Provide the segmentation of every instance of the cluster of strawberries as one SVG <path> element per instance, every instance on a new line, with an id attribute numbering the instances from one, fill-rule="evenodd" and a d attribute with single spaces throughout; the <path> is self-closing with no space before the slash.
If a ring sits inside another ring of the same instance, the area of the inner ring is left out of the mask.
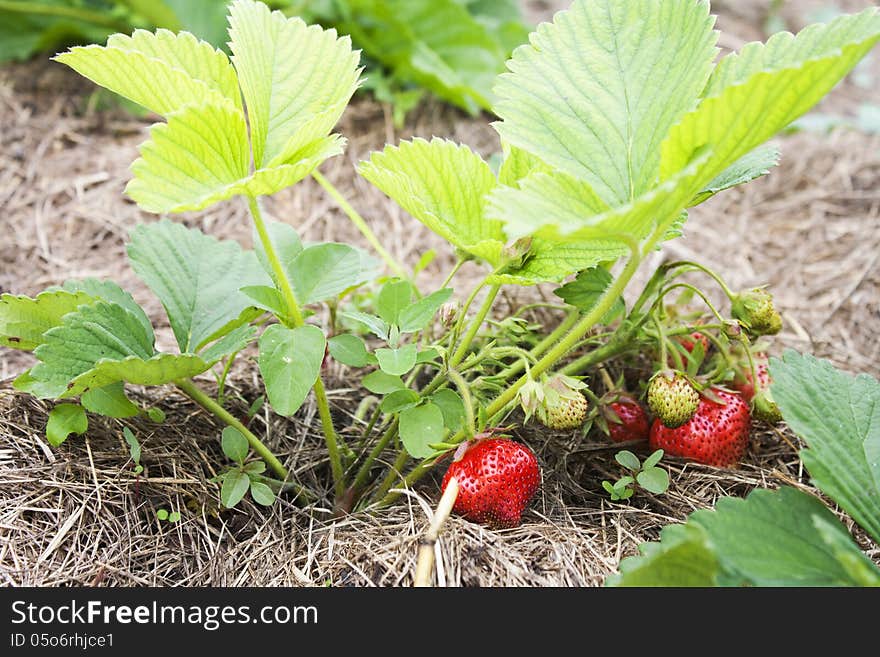
<path id="1" fill-rule="evenodd" d="M 663 449 L 666 454 L 717 467 L 734 467 L 745 455 L 748 447 L 752 417 L 774 424 L 782 418 L 770 394 L 770 376 L 766 351 L 741 351 L 732 382 L 706 384 L 686 372 L 675 369 L 670 360 L 648 380 L 645 393 L 647 408 L 604 374 L 609 391 L 599 399 L 580 379 L 560 374 L 528 383 L 521 389 L 519 399 L 527 420 L 532 416 L 552 430 L 573 430 L 592 422 L 617 443 L 647 441 L 652 450 Z M 458 450 L 442 482 L 444 491 L 451 477 L 457 477 L 460 489 L 454 510 L 473 521 L 503 527 L 515 526 L 539 487 L 540 472 L 536 455 L 526 446 L 504 437 L 496 437 L 490 433 L 478 437 Z M 782 319 L 773 307 L 769 293 L 758 287 L 735 298 L 732 309 L 736 330 L 744 330 L 751 338 L 778 333 Z M 688 354 L 709 352 L 711 345 L 706 334 L 698 330 L 676 340 Z"/>

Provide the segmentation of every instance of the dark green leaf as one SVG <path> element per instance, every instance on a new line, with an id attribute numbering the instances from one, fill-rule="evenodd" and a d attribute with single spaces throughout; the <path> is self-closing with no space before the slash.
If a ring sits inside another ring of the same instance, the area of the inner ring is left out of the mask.
<path id="1" fill-rule="evenodd" d="M 851 515 L 876 541 L 880 541 L 880 382 L 865 374 L 854 377 L 836 369 L 829 362 L 787 350 L 782 359 L 770 358 L 771 392 L 789 426 L 806 442 L 808 449 L 801 452 L 802 459 L 816 485 Z"/>
<path id="2" fill-rule="evenodd" d="M 399 434 L 407 453 L 416 458 L 426 458 L 434 454 L 435 450 L 430 445 L 439 442 L 445 433 L 443 415 L 439 407 L 429 402 L 422 405 L 402 411 L 399 416 L 400 424 Z"/>
<path id="3" fill-rule="evenodd" d="M 88 428 L 88 419 L 82 406 L 75 404 L 58 404 L 50 411 L 46 431 L 47 440 L 52 446 L 57 447 L 64 443 L 71 433 L 82 435 Z"/>
<path id="4" fill-rule="evenodd" d="M 583 313 L 591 311 L 605 291 L 611 284 L 613 279 L 610 273 L 600 265 L 580 272 L 574 281 L 568 283 L 556 289 L 554 293 L 570 305 L 574 306 Z M 606 325 L 625 312 L 625 306 L 622 298 L 617 298 L 612 307 L 600 321 Z"/>
<path id="5" fill-rule="evenodd" d="M 368 390 L 376 394 L 386 394 L 406 388 L 404 383 L 399 376 L 393 376 L 381 371 L 376 371 L 365 376 L 362 381 L 363 386 Z"/>
<path id="6" fill-rule="evenodd" d="M 620 573 L 606 578 L 606 586 L 651 587 L 709 587 L 715 585 L 720 569 L 716 556 L 708 546 L 705 534 L 699 527 L 688 525 L 672 525 L 662 529 L 660 542 L 640 545 L 641 556 L 625 558 L 620 564 Z"/>
<path id="7" fill-rule="evenodd" d="M 239 463 L 243 463 L 249 452 L 249 445 L 247 439 L 234 427 L 228 426 L 223 429 L 222 434 L 221 446 L 224 453 L 228 458 Z"/>
<path id="8" fill-rule="evenodd" d="M 248 492 L 250 485 L 250 479 L 246 474 L 238 470 L 231 470 L 225 476 L 222 483 L 220 496 L 222 504 L 227 508 L 232 508 L 238 504 Z"/>

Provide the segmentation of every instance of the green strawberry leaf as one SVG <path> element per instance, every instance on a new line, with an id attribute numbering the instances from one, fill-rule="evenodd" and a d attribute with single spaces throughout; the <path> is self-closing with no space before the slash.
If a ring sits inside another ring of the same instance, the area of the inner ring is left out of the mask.
<path id="1" fill-rule="evenodd" d="M 552 23 L 541 24 L 531 36 L 529 44 L 517 49 L 508 65 L 509 71 L 499 77 L 494 88 L 499 99 L 493 108 L 503 121 L 495 125 L 504 142 L 527 151 L 596 191 L 596 197 L 611 207 L 626 204 L 653 187 L 659 168 L 659 145 L 668 132 L 692 107 L 712 71 L 716 39 L 708 2 L 687 0 L 594 0 L 574 2 L 569 10 L 556 14 Z"/>
<path id="2" fill-rule="evenodd" d="M 271 405 L 276 412 L 284 416 L 293 415 L 300 407 L 318 378 L 325 353 L 326 342 L 323 332 L 315 326 L 307 325 L 292 329 L 278 324 L 268 327 L 259 340 L 259 368 L 266 387 L 267 396 Z"/>
<path id="3" fill-rule="evenodd" d="M 84 292 L 56 291 L 43 291 L 34 298 L 4 294 L 0 295 L 0 345 L 14 349 L 33 350 L 43 343 L 43 334 L 49 329 L 60 325 L 63 316 L 76 310 L 81 305 L 95 303 L 95 298 Z"/>
<path id="4" fill-rule="evenodd" d="M 228 103 L 234 108 L 240 108 L 241 103 L 235 73 L 226 55 L 188 33 L 173 34 L 165 29 L 153 34 L 139 29 L 131 36 L 117 34 L 110 37 L 106 47 L 95 45 L 73 48 L 52 58 L 72 68 L 85 77 L 151 111 L 166 117 L 188 105 L 207 103 L 220 105 Z"/>
<path id="5" fill-rule="evenodd" d="M 430 445 L 439 442 L 445 433 L 443 412 L 435 403 L 428 402 L 424 404 L 404 410 L 399 414 L 399 433 L 405 449 L 413 458 L 426 458 L 433 455 L 435 451 Z"/>
<path id="6" fill-rule="evenodd" d="M 81 292 L 98 299 L 119 305 L 135 315 L 148 332 L 152 332 L 152 323 L 140 305 L 135 302 L 131 294 L 112 281 L 89 278 L 85 279 L 65 281 L 61 288 L 48 288 L 48 290 L 61 289 L 74 293 Z"/>
<path id="7" fill-rule="evenodd" d="M 484 197 L 496 184 L 495 176 L 487 163 L 466 146 L 436 138 L 429 142 L 418 138 L 411 141 L 402 141 L 398 147 L 388 145 L 383 151 L 372 153 L 369 161 L 360 162 L 359 170 L 360 174 L 395 201 L 415 218 L 456 247 L 495 266 L 500 263 L 505 238 L 500 221 L 486 219 Z"/>
<path id="8" fill-rule="evenodd" d="M 128 399 L 125 393 L 123 382 L 119 381 L 109 385 L 89 390 L 82 394 L 80 400 L 81 405 L 88 411 L 108 417 L 117 418 L 123 418 L 134 417 L 140 414 L 140 408 Z"/>
<path id="9" fill-rule="evenodd" d="M 693 206 L 703 202 L 719 192 L 751 181 L 769 173 L 770 169 L 778 165 L 780 157 L 780 152 L 775 146 L 766 145 L 757 148 L 743 156 L 724 170 L 705 187 L 689 205 Z"/>
<path id="10" fill-rule="evenodd" d="M 770 358 L 771 393 L 788 425 L 807 445 L 807 449 L 801 451 L 801 457 L 815 485 L 844 509 L 876 541 L 880 541 L 880 382 L 866 374 L 852 376 L 835 368 L 827 361 L 787 349 L 782 359 Z"/>
<path id="11" fill-rule="evenodd" d="M 880 39 L 880 14 L 875 7 L 854 15 L 841 17 L 831 23 L 809 26 L 794 37 L 786 32 L 775 35 L 765 44 L 749 44 L 740 51 L 722 59 L 712 76 L 700 104 L 673 127 L 663 143 L 660 170 L 662 181 L 671 179 L 693 160 L 695 153 L 709 144 L 712 148 L 695 181 L 699 186 L 692 191 L 695 196 L 728 167 L 805 113 L 833 88 Z"/>
<path id="12" fill-rule="evenodd" d="M 290 276 L 297 301 L 303 305 L 327 300 L 376 277 L 380 268 L 379 262 L 361 250 L 345 244 L 333 243 L 322 243 L 306 247 L 294 259 L 290 267 Z"/>
<path id="13" fill-rule="evenodd" d="M 157 223 L 140 225 L 132 231 L 128 254 L 133 269 L 162 302 L 181 351 L 187 353 L 198 351 L 206 344 L 221 337 L 258 316 L 249 297 L 239 291 L 242 286 L 267 283 L 266 278 L 253 252 L 243 251 L 236 242 L 219 240 L 200 232 L 166 220 Z"/>
<path id="14" fill-rule="evenodd" d="M 618 574 L 607 577 L 604 585 L 618 587 L 707 587 L 716 585 L 720 569 L 717 557 L 708 545 L 704 531 L 700 527 L 688 525 L 670 525 L 663 529 L 660 543 L 647 543 L 640 546 L 641 556 L 627 558 L 621 561 Z"/>
<path id="15" fill-rule="evenodd" d="M 82 406 L 78 404 L 58 404 L 50 411 L 46 431 L 47 440 L 53 447 L 57 447 L 64 443 L 71 433 L 82 435 L 88 428 L 88 419 Z"/>
<path id="16" fill-rule="evenodd" d="M 554 294 L 563 299 L 566 303 L 575 307 L 583 313 L 588 313 L 596 304 L 613 281 L 611 274 L 605 268 L 596 266 L 578 273 L 576 279 L 554 290 Z M 608 324 L 619 316 L 624 314 L 626 310 L 623 298 L 618 298 L 607 314 L 601 319 L 601 323 Z"/>
<path id="17" fill-rule="evenodd" d="M 230 7 L 230 47 L 247 108 L 254 162 L 257 169 L 274 167 L 302 159 L 300 153 L 318 140 L 324 138 L 337 122 L 359 83 L 358 52 L 352 51 L 349 36 L 338 38 L 335 30 L 325 30 L 318 26 L 308 26 L 299 18 L 288 18 L 278 11 L 271 11 L 264 3 L 251 0 L 235 0 Z"/>

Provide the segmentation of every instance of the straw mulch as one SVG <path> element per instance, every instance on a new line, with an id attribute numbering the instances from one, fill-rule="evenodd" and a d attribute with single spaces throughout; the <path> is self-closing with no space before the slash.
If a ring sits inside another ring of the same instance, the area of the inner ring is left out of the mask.
<path id="1" fill-rule="evenodd" d="M 269 510 L 246 503 L 233 510 L 220 509 L 217 486 L 209 481 L 223 462 L 213 421 L 171 389 L 134 391 L 142 400 L 162 406 L 169 418 L 161 427 L 142 420 L 125 421 L 142 440 L 144 473 L 135 478 L 118 421 L 93 418 L 87 437 L 70 439 L 61 449 L 50 449 L 42 436 L 49 406 L 13 392 L 10 380 L 32 362 L 27 354 L 0 352 L 0 585 L 296 585 L 387 586 L 410 585 L 418 542 L 437 497 L 436 479 L 425 481 L 391 509 L 334 519 L 322 508 L 301 509 L 285 498 Z M 789 347 L 827 357 L 849 371 L 880 373 L 880 137 L 841 130 L 828 136 L 803 133 L 780 139 L 783 164 L 766 178 L 713 199 L 693 212 L 684 235 L 656 257 L 689 257 L 713 266 L 736 288 L 769 283 L 786 321 L 772 351 Z M 122 195 L 130 164 L 150 122 L 103 106 L 90 85 L 57 65 L 33 62 L 0 70 L 0 291 L 32 294 L 71 277 L 111 277 L 133 292 L 159 326 L 160 347 L 173 344 L 161 306 L 127 267 L 123 251 L 128 231 L 139 222 L 155 221 Z M 573 436 L 541 433 L 530 428 L 519 435 L 536 449 L 543 467 L 544 485 L 520 528 L 496 532 L 452 517 L 441 539 L 437 583 L 449 586 L 596 586 L 644 541 L 656 539 L 662 527 L 727 495 L 744 495 L 757 486 L 795 485 L 813 491 L 797 456 L 798 440 L 787 432 L 756 427 L 751 453 L 740 470 L 718 470 L 670 460 L 671 488 L 664 496 L 639 493 L 627 504 L 610 503 L 600 484 L 621 474 L 607 445 L 585 441 L 572 450 Z M 386 107 L 359 98 L 346 113 L 340 129 L 350 141 L 348 152 L 321 169 L 370 221 L 380 239 L 399 260 L 412 263 L 430 246 L 440 255 L 423 276 L 426 284 L 444 274 L 452 257 L 447 247 L 353 173 L 353 166 L 371 150 L 409 136 L 441 136 L 468 143 L 487 156 L 499 147 L 486 117 L 470 118 L 435 102 L 426 102 L 411 116 L 404 131 L 395 131 Z M 309 403 L 290 421 L 262 412 L 253 423 L 305 486 L 326 492 L 328 474 L 313 404 Z M 319 186 L 307 181 L 267 201 L 269 214 L 297 225 L 306 238 L 363 243 Z M 714 4 L 728 49 L 760 36 L 762 2 Z M 215 236 L 252 244 L 244 209 L 234 202 L 182 219 Z M 350 387 L 351 376 L 337 369 L 329 390 L 338 426 L 357 430 L 352 415 L 361 393 Z M 863 101 L 880 104 L 878 92 L 847 81 L 824 104 L 822 110 L 852 115 Z M 254 365 L 245 360 L 232 376 L 233 404 L 240 413 L 261 392 Z M 543 288 L 508 291 L 499 313 L 552 290 Z M 816 2 L 789 2 L 786 12 L 795 28 Z M 158 509 L 180 510 L 183 520 L 173 525 L 156 519 Z M 533 17 L 546 17 L 554 3 L 532 3 Z M 880 554 L 854 529 L 857 538 L 876 561 Z M 461 280 L 475 280 L 480 270 L 468 264 Z M 870 3 L 849 2 L 846 9 L 857 9 Z"/>

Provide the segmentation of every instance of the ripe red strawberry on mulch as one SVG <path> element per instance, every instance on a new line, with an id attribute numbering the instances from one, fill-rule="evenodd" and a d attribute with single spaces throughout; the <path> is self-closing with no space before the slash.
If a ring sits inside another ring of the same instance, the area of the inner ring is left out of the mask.
<path id="1" fill-rule="evenodd" d="M 537 458 L 530 448 L 507 438 L 478 439 L 467 447 L 463 455 L 449 466 L 440 487 L 444 491 L 453 475 L 459 482 L 459 492 L 453 508 L 454 512 L 472 521 L 500 528 L 518 526 L 522 514 L 538 490 L 541 478 Z"/>
<path id="2" fill-rule="evenodd" d="M 748 405 L 739 393 L 714 387 L 709 390 L 721 403 L 706 396 L 701 396 L 696 413 L 687 423 L 675 428 L 665 427 L 659 419 L 652 425 L 649 442 L 651 449 L 663 449 L 666 455 L 683 457 L 708 465 L 722 467 L 735 466 L 743 457 L 749 444 L 750 416 Z"/>

